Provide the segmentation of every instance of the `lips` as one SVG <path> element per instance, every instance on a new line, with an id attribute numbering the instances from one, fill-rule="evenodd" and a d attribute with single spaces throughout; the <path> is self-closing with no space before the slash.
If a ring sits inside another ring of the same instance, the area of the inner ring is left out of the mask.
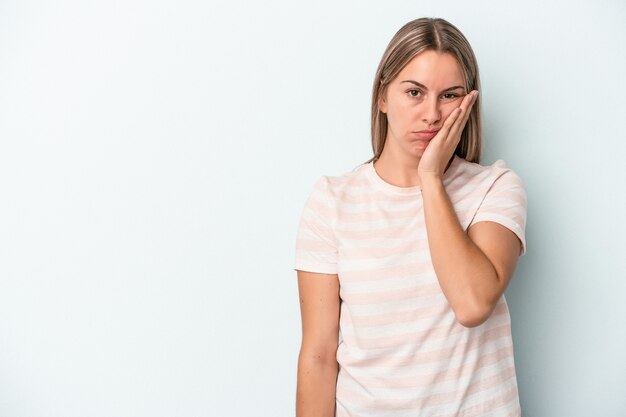
<path id="1" fill-rule="evenodd" d="M 414 132 L 417 138 L 422 139 L 429 140 L 433 138 L 437 134 L 439 130 L 424 130 L 420 131 Z"/>

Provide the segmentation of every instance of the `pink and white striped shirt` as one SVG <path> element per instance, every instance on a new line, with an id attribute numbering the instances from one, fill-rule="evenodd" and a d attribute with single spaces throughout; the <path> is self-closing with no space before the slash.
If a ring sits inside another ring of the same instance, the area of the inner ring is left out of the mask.
<path id="1" fill-rule="evenodd" d="M 430 257 L 420 187 L 395 187 L 380 178 L 370 162 L 344 175 L 319 178 L 304 208 L 297 236 L 295 269 L 337 275 L 340 283 L 340 336 L 337 358 L 339 366 L 336 394 L 336 417 L 450 417 L 469 416 L 511 417 L 521 415 L 519 403 L 508 308 L 504 296 L 500 299 L 491 317 L 479 327 L 466 328 L 458 323 L 439 285 Z M 480 166 L 455 156 L 444 176 L 444 183 L 463 229 L 482 221 L 498 222 L 511 230 L 519 237 L 525 252 L 526 193 L 520 178 L 500 161 L 491 166 Z"/>

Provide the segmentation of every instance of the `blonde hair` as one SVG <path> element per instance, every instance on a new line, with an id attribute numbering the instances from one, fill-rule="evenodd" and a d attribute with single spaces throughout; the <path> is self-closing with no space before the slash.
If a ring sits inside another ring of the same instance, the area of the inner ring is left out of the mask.
<path id="1" fill-rule="evenodd" d="M 379 64 L 374 81 L 373 88 L 371 114 L 371 128 L 373 156 L 368 162 L 375 161 L 379 158 L 385 145 L 388 127 L 387 116 L 379 108 L 380 99 L 384 96 L 389 85 L 409 62 L 418 54 L 427 50 L 431 50 L 442 53 L 448 53 L 455 57 L 459 63 L 464 77 L 466 91 L 480 90 L 480 82 L 477 61 L 469 43 L 462 33 L 452 24 L 443 19 L 437 18 L 420 18 L 405 24 L 394 36 L 387 47 Z M 481 150 L 481 125 L 479 96 L 473 107 L 454 154 L 471 162 L 479 163 Z"/>

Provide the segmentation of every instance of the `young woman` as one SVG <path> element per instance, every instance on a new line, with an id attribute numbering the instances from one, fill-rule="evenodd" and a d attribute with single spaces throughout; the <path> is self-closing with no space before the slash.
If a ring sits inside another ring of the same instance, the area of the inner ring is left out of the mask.
<path id="1" fill-rule="evenodd" d="M 298 276 L 303 334 L 299 359 L 296 417 L 520 416 L 508 307 L 502 295 L 515 269 L 517 259 L 525 250 L 526 195 L 519 177 L 500 161 L 490 166 L 479 166 L 481 139 L 478 66 L 469 43 L 457 28 L 442 19 L 418 19 L 403 26 L 390 42 L 382 58 L 374 82 L 372 106 L 372 132 L 373 158 L 347 174 L 319 179 L 304 208 L 298 232 L 295 267 Z"/>

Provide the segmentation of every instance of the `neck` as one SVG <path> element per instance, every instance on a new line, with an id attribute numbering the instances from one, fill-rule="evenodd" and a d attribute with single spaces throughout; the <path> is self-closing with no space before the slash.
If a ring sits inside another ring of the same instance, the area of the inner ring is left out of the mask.
<path id="1" fill-rule="evenodd" d="M 378 160 L 374 161 L 374 166 L 378 175 L 386 182 L 392 185 L 400 187 L 412 187 L 420 185 L 418 173 L 419 158 L 413 158 L 406 155 L 394 155 L 392 151 L 388 151 L 389 147 L 385 147 Z"/>

